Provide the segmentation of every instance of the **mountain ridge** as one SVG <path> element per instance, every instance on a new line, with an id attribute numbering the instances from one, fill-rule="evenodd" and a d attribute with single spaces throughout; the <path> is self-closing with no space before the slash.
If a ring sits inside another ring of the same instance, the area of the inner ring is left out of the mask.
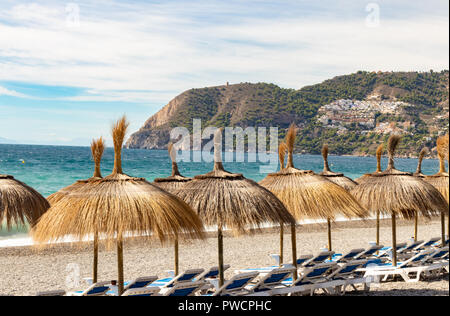
<path id="1" fill-rule="evenodd" d="M 299 136 L 296 143 L 296 152 L 318 154 L 323 143 L 329 143 L 331 151 L 336 154 L 347 155 L 362 155 L 373 154 L 377 145 L 388 137 L 389 132 L 400 132 L 405 136 L 399 151 L 404 155 L 415 155 L 423 146 L 434 147 L 436 136 L 448 131 L 448 79 L 449 71 L 445 70 L 440 72 L 367 72 L 363 71 L 326 80 L 321 83 L 304 87 L 298 90 L 281 88 L 273 84 L 263 83 L 244 83 L 187 90 L 176 97 L 146 121 L 142 128 L 128 139 L 126 148 L 165 149 L 169 140 L 169 133 L 172 128 L 182 126 L 192 130 L 192 119 L 202 119 L 202 128 L 209 126 L 224 127 L 228 126 L 245 128 L 249 126 L 260 127 L 279 126 L 279 138 L 284 137 L 286 128 L 293 122 L 300 127 Z"/>

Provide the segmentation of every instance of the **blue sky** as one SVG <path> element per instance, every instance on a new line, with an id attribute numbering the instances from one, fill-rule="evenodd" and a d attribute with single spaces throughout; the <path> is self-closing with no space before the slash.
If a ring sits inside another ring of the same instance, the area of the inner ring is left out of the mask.
<path id="1" fill-rule="evenodd" d="M 361 70 L 407 71 L 411 70 L 448 69 L 449 31 L 448 1 L 342 1 L 262 0 L 220 1 L 213 0 L 125 1 L 18 1 L 0 0 L 0 137 L 15 140 L 23 143 L 88 145 L 92 137 L 109 136 L 109 127 L 114 119 L 125 113 L 131 121 L 131 130 L 135 131 L 153 114 L 177 95 L 187 89 L 241 82 L 272 82 L 283 87 L 296 88 L 320 82 L 331 77 Z"/>

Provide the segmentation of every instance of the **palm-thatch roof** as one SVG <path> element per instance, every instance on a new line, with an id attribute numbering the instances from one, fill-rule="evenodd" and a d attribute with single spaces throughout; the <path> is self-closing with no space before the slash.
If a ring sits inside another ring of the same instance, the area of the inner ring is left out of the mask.
<path id="1" fill-rule="evenodd" d="M 114 142 L 115 158 L 113 173 L 105 178 L 90 181 L 80 188 L 69 193 L 51 207 L 49 211 L 41 219 L 33 231 L 33 239 L 40 243 L 58 240 L 66 235 L 71 235 L 81 240 L 86 236 L 97 232 L 105 237 L 107 243 L 116 239 L 120 241 L 126 233 L 130 232 L 145 236 L 157 237 L 162 241 L 180 236 L 203 238 L 203 226 L 199 218 L 186 203 L 175 196 L 149 183 L 143 178 L 137 178 L 126 175 L 122 170 L 121 155 L 122 147 L 128 124 L 124 116 L 113 126 L 112 133 Z"/>
<path id="2" fill-rule="evenodd" d="M 417 168 L 414 174 L 413 175 L 417 177 L 424 178 L 425 178 L 425 176 L 422 172 L 422 163 L 425 156 L 429 153 L 429 149 L 426 147 L 420 151 L 419 155 Z"/>
<path id="3" fill-rule="evenodd" d="M 168 151 L 172 162 L 172 172 L 171 176 L 164 178 L 156 178 L 153 183 L 160 188 L 169 192 L 173 194 L 178 190 L 182 188 L 186 183 L 192 180 L 192 178 L 185 177 L 180 174 L 176 160 L 176 151 L 171 142 L 168 147 Z"/>
<path id="4" fill-rule="evenodd" d="M 72 184 L 54 193 L 47 198 L 51 205 L 55 204 L 65 196 L 71 192 L 78 189 L 87 183 L 91 181 L 98 180 L 102 178 L 100 168 L 101 160 L 104 152 L 105 146 L 105 142 L 102 136 L 100 138 L 91 142 L 91 152 L 95 165 L 94 173 L 92 177 L 88 179 L 84 180 L 79 180 Z"/>
<path id="5" fill-rule="evenodd" d="M 286 144 L 288 148 L 288 162 L 286 167 L 278 172 L 270 174 L 259 183 L 272 192 L 283 202 L 294 217 L 299 220 L 304 219 L 326 219 L 335 220 L 337 215 L 342 215 L 349 218 L 364 218 L 368 216 L 367 212 L 345 189 L 312 171 L 300 170 L 295 168 L 293 162 L 293 151 L 296 134 L 295 127 L 292 125 L 286 137 Z"/>
<path id="6" fill-rule="evenodd" d="M 381 159 L 383 154 L 384 148 L 384 146 L 383 145 L 379 145 L 376 151 L 376 155 L 377 165 L 376 171 L 374 173 L 380 173 L 382 172 L 381 165 Z M 365 181 L 366 178 L 371 176 L 373 173 L 368 173 L 370 174 L 366 174 L 359 178 L 355 179 L 356 184 L 360 184 Z"/>
<path id="7" fill-rule="evenodd" d="M 395 214 L 407 219 L 413 219 L 417 213 L 425 217 L 436 215 L 441 212 L 448 212 L 447 204 L 440 193 L 431 185 L 407 172 L 403 172 L 395 169 L 394 158 L 396 148 L 401 138 L 399 135 L 394 135 L 389 138 L 388 147 L 389 161 L 388 168 L 382 172 L 377 172 L 365 177 L 363 182 L 350 191 L 351 194 L 356 197 L 361 204 L 371 211 L 386 214 Z"/>
<path id="8" fill-rule="evenodd" d="M 0 175 L 0 230 L 2 224 L 6 223 L 7 229 L 11 229 L 14 225 L 21 226 L 27 224 L 28 222 L 32 227 L 40 217 L 47 211 L 50 206 L 47 200 L 39 193 L 31 187 L 22 182 L 17 180 L 12 175 Z"/>
<path id="9" fill-rule="evenodd" d="M 426 176 L 424 180 L 434 186 L 444 197 L 448 204 L 449 200 L 449 175 L 445 168 L 445 158 L 449 159 L 448 158 L 448 135 L 438 138 L 438 155 L 440 163 L 440 168 L 439 172 L 434 175 L 430 176 Z"/>
<path id="10" fill-rule="evenodd" d="M 343 175 L 345 174 L 341 173 L 336 173 L 331 171 L 328 162 L 328 156 L 329 150 L 328 145 L 325 144 L 322 149 L 322 154 L 324 162 L 324 170 L 319 175 L 326 177 L 329 180 L 338 185 L 349 191 L 358 184 L 350 178 Z"/>
<path id="11" fill-rule="evenodd" d="M 214 140 L 215 144 L 214 153 L 214 170 L 204 175 L 198 175 L 191 181 L 186 183 L 182 189 L 177 191 L 176 195 L 180 197 L 185 201 L 195 210 L 206 225 L 214 225 L 232 230 L 235 235 L 248 232 L 248 228 L 253 228 L 258 229 L 261 225 L 269 222 L 278 224 L 283 223 L 293 223 L 294 220 L 280 200 L 275 195 L 252 180 L 246 178 L 241 174 L 230 173 L 224 169 L 221 158 L 221 130 L 217 130 Z"/>

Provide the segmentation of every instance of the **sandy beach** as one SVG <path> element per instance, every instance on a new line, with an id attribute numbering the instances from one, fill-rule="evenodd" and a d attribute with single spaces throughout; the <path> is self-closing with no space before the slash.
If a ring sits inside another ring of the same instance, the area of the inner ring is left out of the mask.
<path id="1" fill-rule="evenodd" d="M 92 245 L 74 247 L 64 244 L 39 252 L 33 247 L 0 248 L 0 295 L 35 295 L 35 292 L 58 289 L 73 290 L 85 287 L 83 279 L 91 276 L 92 252 Z M 278 252 L 279 242 L 279 232 L 273 229 L 269 229 L 257 235 L 234 237 L 226 234 L 224 241 L 224 248 L 225 263 L 232 265 L 225 277 L 230 277 L 236 269 L 260 266 L 268 266 L 275 263 L 268 255 Z M 130 240 L 125 243 L 124 257 L 125 275 L 126 281 L 141 276 L 156 275 L 160 277 L 167 277 L 167 270 L 173 269 L 173 248 L 169 245 L 162 246 L 156 241 Z M 448 275 L 416 283 L 394 282 L 373 285 L 370 293 L 354 293 L 349 295 L 398 296 L 420 295 L 425 296 L 449 296 L 449 282 Z M 375 238 L 374 221 L 354 222 L 341 222 L 334 225 L 333 230 L 334 249 L 338 252 L 344 252 L 354 248 L 366 248 Z M 206 268 L 217 265 L 217 240 L 212 235 L 204 241 L 195 241 L 180 243 L 180 269 L 197 268 Z M 316 253 L 326 245 L 326 226 L 313 224 L 299 227 L 297 233 L 298 255 Z M 113 280 L 117 278 L 116 257 L 115 251 L 101 248 L 99 256 L 99 280 Z M 420 222 L 419 237 L 423 239 L 440 236 L 440 224 L 437 218 L 432 220 Z M 398 241 L 407 241 L 413 234 L 413 226 L 411 222 L 399 221 L 398 226 Z M 385 245 L 391 245 L 391 237 L 390 220 L 382 221 L 381 242 Z M 290 236 L 285 234 L 285 261 L 291 260 L 290 251 Z"/>

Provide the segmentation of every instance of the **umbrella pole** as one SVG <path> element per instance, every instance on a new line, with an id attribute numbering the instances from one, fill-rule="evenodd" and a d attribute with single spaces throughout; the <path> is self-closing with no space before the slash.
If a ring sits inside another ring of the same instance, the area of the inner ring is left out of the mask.
<path id="1" fill-rule="evenodd" d="M 378 247 L 380 244 L 380 212 L 378 211 L 377 210 L 376 227 L 376 243 Z"/>
<path id="2" fill-rule="evenodd" d="M 297 280 L 297 271 L 298 267 L 297 260 L 297 255 L 296 236 L 296 228 L 295 224 L 291 224 L 291 238 L 292 250 L 292 254 L 293 266 L 295 267 L 295 271 L 293 274 L 294 281 L 295 280 Z"/>
<path id="3" fill-rule="evenodd" d="M 280 225 L 280 249 L 279 266 L 281 267 L 283 265 L 284 257 L 284 227 L 282 223 Z"/>
<path id="4" fill-rule="evenodd" d="M 331 226 L 331 221 L 328 217 L 327 221 L 328 229 L 328 250 L 331 251 L 332 251 L 332 243 Z"/>
<path id="5" fill-rule="evenodd" d="M 416 212 L 415 217 L 414 232 L 414 241 L 417 242 L 418 240 L 418 215 Z"/>
<path id="6" fill-rule="evenodd" d="M 392 213 L 392 243 L 393 243 L 392 247 L 392 251 L 393 259 L 392 257 L 393 265 L 395 268 L 397 265 L 397 250 L 396 231 L 396 217 L 395 213 Z"/>
<path id="7" fill-rule="evenodd" d="M 120 236 L 117 242 L 117 250 L 118 270 L 118 296 L 120 296 L 123 294 L 124 286 L 124 280 L 123 261 L 123 242 Z"/>
<path id="8" fill-rule="evenodd" d="M 446 229 L 445 224 L 445 213 L 443 212 L 441 212 L 441 226 L 442 242 L 442 247 L 446 246 L 445 245 L 445 233 Z"/>
<path id="9" fill-rule="evenodd" d="M 219 270 L 219 287 L 222 287 L 224 283 L 224 275 L 223 256 L 223 234 L 222 229 L 220 226 L 218 229 L 218 250 Z"/>
<path id="10" fill-rule="evenodd" d="M 97 283 L 98 279 L 98 232 L 95 232 L 94 237 L 94 249 L 93 266 L 93 282 L 94 284 Z"/>
<path id="11" fill-rule="evenodd" d="M 174 250 L 175 266 L 174 265 L 175 276 L 178 276 L 179 274 L 179 246 L 178 235 L 175 236 L 174 246 Z"/>

